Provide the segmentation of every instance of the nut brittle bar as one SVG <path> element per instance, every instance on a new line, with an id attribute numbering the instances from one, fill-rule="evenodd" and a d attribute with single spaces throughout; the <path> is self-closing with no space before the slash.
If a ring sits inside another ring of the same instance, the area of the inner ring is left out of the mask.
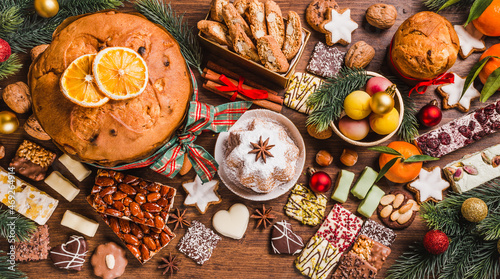
<path id="1" fill-rule="evenodd" d="M 176 236 L 166 225 L 163 229 L 159 229 L 138 224 L 126 220 L 103 214 L 100 214 L 104 221 L 112 230 L 124 243 L 137 260 L 138 260 L 143 264 L 150 260 L 153 256 L 170 243 L 170 241 Z"/>
<path id="2" fill-rule="evenodd" d="M 90 204 L 98 213 L 102 213 L 160 229 L 164 228 L 167 222 L 170 210 L 173 204 L 176 191 L 174 188 L 154 182 L 151 182 L 137 177 L 110 170 L 98 170 L 94 186 L 87 200 Z"/>
<path id="3" fill-rule="evenodd" d="M 15 168 L 15 171 L 20 174 L 33 180 L 38 181 L 43 180 L 50 165 L 52 164 L 56 157 L 56 154 L 52 152 L 45 149 L 37 144 L 27 140 L 24 140 L 22 144 L 19 147 L 14 158 L 12 160 L 9 166 Z"/>

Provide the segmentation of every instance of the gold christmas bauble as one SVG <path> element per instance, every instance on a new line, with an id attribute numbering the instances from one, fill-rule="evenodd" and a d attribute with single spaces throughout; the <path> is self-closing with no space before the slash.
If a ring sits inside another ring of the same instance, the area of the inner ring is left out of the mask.
<path id="1" fill-rule="evenodd" d="M 377 114 L 382 115 L 389 113 L 394 107 L 394 100 L 392 96 L 387 93 L 383 91 L 382 92 L 378 92 L 373 95 L 370 100 L 370 106 L 373 112 Z"/>
<path id="2" fill-rule="evenodd" d="M 0 133 L 3 134 L 10 134 L 17 130 L 19 126 L 19 122 L 17 116 L 13 113 L 9 111 L 3 111 L 1 112 L 0 113 Z"/>
<path id="3" fill-rule="evenodd" d="M 461 212 L 465 219 L 471 222 L 477 223 L 485 219 L 488 214 L 488 208 L 485 202 L 482 200 L 478 198 L 469 198 L 463 202 L 461 209 Z"/>
<path id="4" fill-rule="evenodd" d="M 54 16 L 58 13 L 59 9 L 59 4 L 58 4 L 57 0 L 35 0 L 34 3 L 35 10 L 40 17 L 49 18 Z"/>

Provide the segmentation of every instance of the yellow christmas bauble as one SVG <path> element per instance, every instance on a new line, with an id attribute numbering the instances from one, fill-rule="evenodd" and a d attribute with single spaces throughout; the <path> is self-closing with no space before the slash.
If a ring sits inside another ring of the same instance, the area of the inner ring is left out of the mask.
<path id="1" fill-rule="evenodd" d="M 35 0 L 34 2 L 34 6 L 36 11 L 38 15 L 45 18 L 49 18 L 54 16 L 58 13 L 59 9 L 59 5 L 57 1 L 58 0 Z"/>
<path id="2" fill-rule="evenodd" d="M 9 111 L 3 111 L 1 112 L 0 113 L 0 133 L 3 134 L 10 134 L 17 130 L 19 126 L 19 122 L 17 116 L 13 113 Z"/>
<path id="3" fill-rule="evenodd" d="M 387 93 L 383 91 L 381 92 L 376 93 L 371 97 L 370 102 L 370 106 L 373 112 L 380 115 L 383 115 L 388 113 L 391 112 L 394 107 L 394 100 L 392 96 Z"/>

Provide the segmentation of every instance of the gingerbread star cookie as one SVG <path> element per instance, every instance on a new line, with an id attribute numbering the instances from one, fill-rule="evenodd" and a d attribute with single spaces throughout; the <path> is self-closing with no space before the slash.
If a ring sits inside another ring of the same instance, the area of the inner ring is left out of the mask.
<path id="1" fill-rule="evenodd" d="M 351 34 L 354 30 L 358 28 L 358 24 L 351 19 L 350 14 L 350 9 L 345 9 L 338 11 L 329 7 L 326 17 L 326 19 L 320 26 L 320 31 L 325 34 L 327 44 L 331 46 L 337 43 L 344 45 L 348 45 L 351 41 Z"/>
<path id="2" fill-rule="evenodd" d="M 441 85 L 436 89 L 443 98 L 442 105 L 443 109 L 447 109 L 456 108 L 463 112 L 468 112 L 472 101 L 480 96 L 480 92 L 471 84 L 462 97 L 460 97 L 464 86 L 466 78 L 463 78 L 453 72 L 454 78 L 454 83 Z"/>
<path id="3" fill-rule="evenodd" d="M 450 187 L 450 183 L 442 177 L 441 168 L 437 167 L 431 168 L 422 168 L 420 172 L 418 177 L 413 181 L 406 185 L 408 189 L 416 194 L 417 202 L 421 204 L 427 201 L 431 201 L 438 202 L 443 200 L 444 192 L 446 189 Z"/>
<path id="4" fill-rule="evenodd" d="M 195 206 L 201 214 L 204 214 L 210 205 L 217 204 L 221 202 L 221 198 L 217 192 L 219 181 L 217 180 L 212 180 L 203 184 L 199 176 L 196 176 L 195 180 L 190 182 L 186 182 L 181 185 L 187 193 L 187 196 L 184 202 L 184 205 L 189 206 Z"/>
<path id="5" fill-rule="evenodd" d="M 461 25 L 453 25 L 459 39 L 460 45 L 460 49 L 459 53 L 462 58 L 465 59 L 473 53 L 478 52 L 484 51 L 486 48 L 484 40 L 484 35 L 479 31 L 475 28 L 473 24 L 468 24 L 466 28 Z"/>

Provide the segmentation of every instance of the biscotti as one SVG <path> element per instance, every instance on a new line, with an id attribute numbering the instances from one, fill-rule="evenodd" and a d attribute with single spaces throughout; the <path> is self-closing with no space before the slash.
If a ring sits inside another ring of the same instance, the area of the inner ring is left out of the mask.
<path id="1" fill-rule="evenodd" d="M 224 6 L 222 14 L 225 22 L 229 30 L 231 31 L 236 25 L 240 25 L 246 34 L 248 36 L 252 36 L 249 25 L 247 23 L 243 18 L 237 11 L 233 4 L 232 5 L 231 3 Z"/>
<path id="2" fill-rule="evenodd" d="M 263 36 L 267 35 L 267 28 L 265 20 L 265 8 L 264 4 L 257 0 L 251 0 L 249 4 L 248 13 L 248 17 L 250 24 L 251 31 L 253 36 L 256 40 Z"/>
<path id="3" fill-rule="evenodd" d="M 257 48 L 261 63 L 268 69 L 276 72 L 283 73 L 287 71 L 289 67 L 289 64 L 286 58 L 282 52 L 278 44 L 275 40 L 273 36 L 269 35 L 266 35 L 257 40 Z"/>
<path id="4" fill-rule="evenodd" d="M 288 15 L 288 18 L 286 26 L 285 38 L 284 43 L 282 48 L 284 56 L 290 61 L 298 52 L 300 48 L 302 41 L 302 28 L 300 18 L 296 12 L 290 11 Z"/>
<path id="5" fill-rule="evenodd" d="M 230 30 L 230 36 L 233 43 L 233 48 L 235 52 L 239 54 L 243 57 L 254 61 L 259 62 L 260 60 L 257 50 L 251 39 L 247 36 L 240 24 L 235 24 Z"/>
<path id="6" fill-rule="evenodd" d="M 229 45 L 228 38 L 229 35 L 227 27 L 223 24 L 215 21 L 206 20 L 202 20 L 197 23 L 197 25 L 198 29 L 206 35 L 211 40 L 222 45 Z"/>
<path id="7" fill-rule="evenodd" d="M 213 0 L 211 4 L 210 16 L 212 20 L 220 22 L 224 22 L 224 20 L 222 14 L 223 7 L 229 3 L 229 1 L 227 0 Z"/>
<path id="8" fill-rule="evenodd" d="M 280 49 L 283 46 L 285 34 L 285 28 L 280 7 L 272 0 L 268 0 L 265 4 L 265 12 L 267 24 L 268 32 L 269 35 L 273 36 L 277 43 Z"/>
<path id="9" fill-rule="evenodd" d="M 235 0 L 233 4 L 240 15 L 245 18 L 248 19 L 248 12 L 250 0 Z"/>

